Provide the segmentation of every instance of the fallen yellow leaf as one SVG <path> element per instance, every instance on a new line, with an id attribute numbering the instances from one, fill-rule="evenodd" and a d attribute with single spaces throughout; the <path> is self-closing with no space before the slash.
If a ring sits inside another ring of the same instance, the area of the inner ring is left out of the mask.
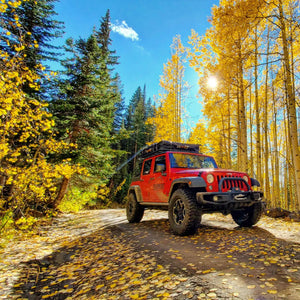
<path id="1" fill-rule="evenodd" d="M 287 272 L 291 273 L 296 272 L 299 270 L 297 269 L 288 269 Z"/>
<path id="2" fill-rule="evenodd" d="M 253 289 L 257 286 L 254 285 L 250 285 L 246 287 L 249 289 Z"/>

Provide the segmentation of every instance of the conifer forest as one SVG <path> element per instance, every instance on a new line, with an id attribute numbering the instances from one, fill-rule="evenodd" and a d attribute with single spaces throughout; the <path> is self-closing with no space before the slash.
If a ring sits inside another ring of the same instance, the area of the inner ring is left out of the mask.
<path id="1" fill-rule="evenodd" d="M 293 212 L 300 211 L 300 112 L 299 108 L 300 42 L 300 23 L 299 0 L 220 0 L 219 5 L 212 8 L 209 27 L 203 36 L 191 28 L 188 43 L 184 44 L 179 35 L 174 36 L 170 51 L 170 57 L 161 68 L 160 87 L 161 92 L 155 97 L 147 94 L 147 82 L 142 86 L 138 86 L 130 99 L 124 99 L 122 92 L 122 79 L 116 71 L 120 59 L 116 50 L 112 48 L 110 21 L 110 11 L 99 17 L 99 22 L 87 38 L 68 37 L 63 47 L 55 46 L 55 39 L 64 35 L 64 23 L 56 19 L 55 4 L 59 0 L 1 0 L 0 5 L 0 207 L 1 229 L 11 223 L 30 223 L 40 216 L 52 216 L 57 211 L 78 211 L 83 208 L 99 208 L 119 206 L 125 203 L 135 161 L 131 160 L 121 168 L 117 168 L 146 145 L 164 140 L 199 144 L 202 153 L 214 156 L 220 168 L 244 171 L 260 181 L 268 208 L 280 208 Z M 187 68 L 193 69 L 197 74 L 199 97 L 203 110 L 195 127 L 185 127 L 185 121 L 188 117 L 185 106 L 189 83 L 184 79 Z M 59 71 L 52 68 L 54 62 L 60 65 Z"/>

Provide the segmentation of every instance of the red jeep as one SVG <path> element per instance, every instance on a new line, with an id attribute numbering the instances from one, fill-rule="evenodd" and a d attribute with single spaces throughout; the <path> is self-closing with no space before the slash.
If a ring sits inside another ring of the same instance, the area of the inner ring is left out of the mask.
<path id="1" fill-rule="evenodd" d="M 186 144 L 163 141 L 152 145 L 142 150 L 133 177 L 128 193 L 128 200 L 126 206 L 127 219 L 131 223 L 138 222 L 142 219 L 145 208 L 152 208 L 167 209 L 171 230 L 178 235 L 186 235 L 195 233 L 201 221 L 201 215 L 205 213 L 220 212 L 226 215 L 231 213 L 233 220 L 240 226 L 249 227 L 257 223 L 264 209 L 263 193 L 259 191 L 254 191 L 253 186 L 259 187 L 259 181 L 249 177 L 246 173 L 229 170 L 219 169 L 213 157 L 199 154 L 199 145 Z"/>

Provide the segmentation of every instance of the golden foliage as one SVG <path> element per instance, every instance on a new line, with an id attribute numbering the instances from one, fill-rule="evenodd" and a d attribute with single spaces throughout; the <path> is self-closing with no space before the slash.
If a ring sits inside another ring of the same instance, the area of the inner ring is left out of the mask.
<path id="1" fill-rule="evenodd" d="M 39 90 L 37 70 L 43 71 L 44 67 L 40 65 L 36 66 L 36 71 L 30 71 L 24 62 L 26 55 L 19 52 L 13 57 L 4 51 L 0 51 L 1 67 L 0 76 L 0 176 L 2 187 L 8 187 L 11 191 L 0 201 L 0 209 L 4 210 L 4 205 L 14 210 L 17 209 L 24 210 L 29 207 L 43 206 L 45 204 L 53 203 L 57 194 L 61 180 L 65 177 L 69 178 L 76 173 L 85 173 L 84 169 L 78 165 L 73 166 L 70 161 L 66 160 L 59 164 L 50 163 L 49 156 L 60 152 L 68 146 L 65 143 L 55 140 L 55 134 L 53 130 L 54 123 L 46 109 L 47 104 L 31 98 L 23 92 L 23 86 L 26 84 L 35 90 Z M 2 1 L 0 8 L 3 13 L 8 6 L 17 7 L 22 1 L 10 1 L 6 2 Z M 19 45 L 14 49 L 23 49 L 26 45 L 22 36 L 19 39 Z"/>
<path id="2" fill-rule="evenodd" d="M 299 210 L 300 200 L 300 161 L 297 149 L 299 133 L 297 121 L 297 97 L 299 65 L 299 1 L 221 0 L 218 6 L 212 7 L 212 15 L 210 19 L 211 26 L 202 37 L 193 29 L 189 41 L 188 57 L 190 65 L 198 74 L 199 93 L 201 97 L 205 122 L 207 145 L 221 167 L 243 170 L 260 181 L 270 207 L 281 207 L 294 211 Z M 212 76 L 218 79 L 218 86 L 214 89 L 209 88 L 206 81 Z M 198 126 L 191 135 L 193 141 L 197 140 Z"/>
<path id="3" fill-rule="evenodd" d="M 84 208 L 84 207 L 87 203 L 96 199 L 97 199 L 97 186 L 93 185 L 95 186 L 90 186 L 88 190 L 86 189 L 81 189 L 78 187 L 74 186 L 70 187 L 68 191 L 62 201 L 58 206 L 58 209 L 64 212 L 77 212 Z"/>
<path id="4" fill-rule="evenodd" d="M 45 299 L 61 298 L 84 299 L 171 299 L 219 299 L 225 298 L 234 299 L 240 295 L 239 299 L 263 297 L 267 298 L 269 294 L 277 294 L 279 299 L 298 299 L 299 290 L 295 289 L 299 284 L 299 246 L 295 234 L 299 232 L 299 224 L 263 217 L 259 227 L 236 229 L 229 216 L 225 217 L 220 214 L 205 216 L 206 222 L 196 235 L 182 237 L 170 235 L 168 222 L 165 218 L 166 213 L 153 210 L 147 211 L 148 221 L 137 224 L 123 224 L 124 210 L 105 210 L 84 212 L 61 217 L 49 228 L 36 237 L 19 242 L 17 246 L 19 251 L 10 248 L 10 260 L 4 260 L 3 264 L 19 271 L 20 275 L 15 283 L 12 279 L 15 273 L 4 268 L 4 278 L 9 278 L 13 284 L 15 297 L 30 298 L 33 294 Z M 294 231 L 288 235 L 296 242 L 288 242 L 281 239 L 291 229 Z M 212 287 L 201 284 L 211 277 Z M 7 292 L 7 281 L 3 280 L 0 285 Z M 24 264 L 17 263 L 21 260 L 28 263 Z M 281 238 L 275 236 L 281 232 Z M 19 252 L 26 249 L 26 253 Z M 160 255 L 155 254 L 158 250 Z"/>
<path id="5" fill-rule="evenodd" d="M 158 108 L 155 110 L 154 117 L 147 120 L 147 123 L 153 125 L 155 128 L 155 134 L 153 142 L 158 142 L 162 140 L 168 140 L 176 142 L 181 142 L 182 136 L 182 124 L 183 104 L 186 85 L 183 79 L 184 75 L 184 65 L 186 53 L 186 49 L 182 44 L 179 36 L 176 36 L 173 40 L 171 47 L 172 54 L 171 58 L 164 66 L 163 76 L 161 76 L 160 85 L 162 87 L 163 91 L 157 100 L 157 104 Z"/>

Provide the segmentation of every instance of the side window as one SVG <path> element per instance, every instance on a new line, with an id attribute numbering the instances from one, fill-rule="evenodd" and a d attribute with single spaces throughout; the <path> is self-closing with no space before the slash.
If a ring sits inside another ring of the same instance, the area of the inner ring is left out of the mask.
<path id="1" fill-rule="evenodd" d="M 133 172 L 133 179 L 135 180 L 139 180 L 139 179 L 141 172 L 143 160 L 140 160 L 138 159 L 134 167 Z"/>
<path id="2" fill-rule="evenodd" d="M 154 172 L 162 172 L 166 171 L 166 159 L 165 155 L 161 156 L 160 156 L 155 159 Z"/>
<path id="3" fill-rule="evenodd" d="M 178 168 L 178 165 L 175 157 L 173 153 L 171 153 L 169 154 L 170 164 L 171 168 Z"/>
<path id="4" fill-rule="evenodd" d="M 151 168 L 152 159 L 148 160 L 147 159 L 144 163 L 143 171 L 143 175 L 145 175 L 150 174 Z"/>

